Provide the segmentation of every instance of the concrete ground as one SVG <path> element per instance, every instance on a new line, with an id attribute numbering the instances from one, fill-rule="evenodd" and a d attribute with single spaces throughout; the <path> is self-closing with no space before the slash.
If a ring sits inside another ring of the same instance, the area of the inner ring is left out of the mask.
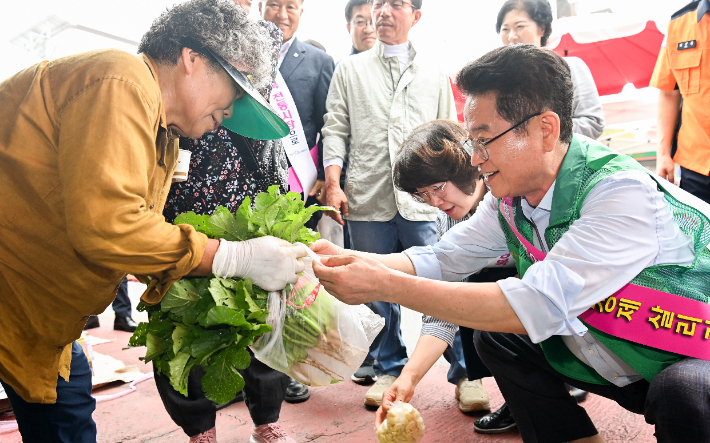
<path id="1" fill-rule="evenodd" d="M 374 412 L 365 408 L 362 403 L 367 388 L 348 381 L 327 387 L 311 388 L 311 398 L 302 404 L 283 404 L 280 422 L 287 432 L 299 442 L 338 443 L 357 442 L 376 442 L 374 426 Z M 189 438 L 170 419 L 163 407 L 152 379 L 136 384 L 137 391 L 114 400 L 98 403 L 94 416 L 98 429 L 98 443 L 150 443 L 187 442 Z M 517 430 L 495 435 L 483 435 L 473 432 L 473 421 L 485 413 L 464 414 L 459 411 L 454 396 L 454 387 L 446 381 L 447 363 L 442 359 L 422 380 L 411 403 L 422 413 L 427 429 L 422 443 L 493 443 L 522 441 Z M 588 410 L 603 437 L 610 443 L 638 443 L 653 442 L 653 427 L 645 423 L 642 417 L 628 412 L 609 400 L 591 394 L 582 405 Z M 113 313 L 108 309 L 101 317 L 101 327 L 90 331 L 93 336 L 115 340 L 95 347 L 93 351 L 119 358 L 128 365 L 136 365 L 145 373 L 151 369 L 137 359 L 145 353 L 144 348 L 123 350 L 131 334 L 112 330 Z M 239 402 L 219 411 L 217 419 L 218 441 L 222 443 L 233 442 L 248 442 L 252 426 L 245 403 Z M 403 313 L 403 334 L 410 353 L 417 339 L 420 325 L 420 314 L 405 309 Z M 492 408 L 497 408 L 504 402 L 493 378 L 483 380 L 490 395 Z M 113 394 L 128 389 L 127 384 L 115 384 L 96 390 L 95 394 Z M 0 433 L 0 443 L 18 443 L 22 441 L 18 431 Z M 131 297 L 135 302 L 141 289 L 139 284 L 131 284 Z"/>

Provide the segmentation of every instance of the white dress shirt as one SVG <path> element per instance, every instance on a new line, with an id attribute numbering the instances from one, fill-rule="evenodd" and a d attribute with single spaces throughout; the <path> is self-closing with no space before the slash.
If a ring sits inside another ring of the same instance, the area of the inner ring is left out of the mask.
<path id="1" fill-rule="evenodd" d="M 543 234 L 548 225 L 555 183 L 551 186 L 539 205 L 533 208 L 523 198 L 522 209 L 525 216 L 536 225 L 544 244 L 534 237 L 535 246 L 547 254 L 546 259 L 531 266 L 522 279 L 510 278 L 497 282 L 534 343 L 538 343 L 554 335 L 560 335 L 570 350 L 582 361 L 591 366 L 603 377 L 617 386 L 623 386 L 641 378 L 635 371 L 595 339 L 577 317 L 596 303 L 615 293 L 647 267 L 665 264 L 691 265 L 694 260 L 693 240 L 684 234 L 674 222 L 668 205 L 653 179 L 643 171 L 625 171 L 603 179 L 590 191 L 583 203 L 580 216 L 550 251 Z M 498 217 L 498 201 L 489 192 L 471 219 L 452 228 L 435 246 L 411 248 L 405 252 L 414 265 L 418 276 L 439 280 L 456 281 L 481 269 L 509 250 Z"/>
<path id="2" fill-rule="evenodd" d="M 280 49 L 277 69 L 280 69 L 280 67 L 288 52 L 293 42 L 296 37 L 295 33 L 289 40 L 283 43 Z"/>

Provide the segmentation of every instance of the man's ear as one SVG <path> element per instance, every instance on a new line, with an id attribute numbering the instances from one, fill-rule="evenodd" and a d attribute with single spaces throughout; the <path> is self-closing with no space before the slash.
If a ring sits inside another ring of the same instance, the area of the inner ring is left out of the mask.
<path id="1" fill-rule="evenodd" d="M 418 9 L 414 11 L 414 20 L 412 24 L 413 27 L 421 18 L 421 10 L 418 10 Z"/>
<path id="2" fill-rule="evenodd" d="M 351 33 L 351 28 L 350 23 L 347 23 L 346 26 L 347 29 L 349 34 Z"/>
<path id="3" fill-rule="evenodd" d="M 182 50 L 179 61 L 182 67 L 187 74 L 192 74 L 195 68 L 195 64 L 199 55 L 199 53 L 189 48 L 185 47 Z"/>
<path id="4" fill-rule="evenodd" d="M 262 5 L 262 1 L 260 0 L 258 0 L 258 7 L 260 16 L 263 18 Z"/>
<path id="5" fill-rule="evenodd" d="M 547 152 L 551 152 L 556 146 L 560 136 L 560 118 L 554 111 L 547 111 L 542 113 L 540 117 L 541 131 L 543 139 L 544 150 Z"/>

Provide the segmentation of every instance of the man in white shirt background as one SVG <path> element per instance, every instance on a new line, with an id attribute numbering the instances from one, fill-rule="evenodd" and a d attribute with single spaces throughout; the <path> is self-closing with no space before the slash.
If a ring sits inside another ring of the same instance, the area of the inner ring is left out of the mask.
<path id="1" fill-rule="evenodd" d="M 456 83 L 467 97 L 465 116 L 469 140 L 462 140 L 491 190 L 471 219 L 452 228 L 435 246 L 410 248 L 403 254 L 376 255 L 339 249 L 322 240 L 312 247 L 318 254 L 338 255 L 313 266 L 317 276 L 331 294 L 350 304 L 382 300 L 399 304 L 449 322 L 477 329 L 473 340 L 484 364 L 492 371 L 525 441 L 604 442 L 584 409 L 569 395 L 564 382 L 610 399 L 654 425 L 658 442 L 710 441 L 710 354 L 706 340 L 710 314 L 707 293 L 708 270 L 710 266 L 710 206 L 654 175 L 629 158 L 585 137 L 571 134 L 573 89 L 569 68 L 558 54 L 529 45 L 513 45 L 494 50 L 463 68 Z M 461 278 L 476 272 L 507 252 L 511 252 L 521 276 L 492 283 L 457 283 Z M 395 400 L 409 401 L 389 392 L 377 421 Z"/>
<path id="2" fill-rule="evenodd" d="M 421 18 L 422 0 L 375 0 L 370 2 L 377 40 L 371 50 L 343 59 L 336 68 L 326 104 L 327 112 L 323 129 L 327 198 L 328 205 L 340 210 L 340 214 L 330 213 L 336 220 L 342 223 L 341 216 L 347 219 L 352 249 L 378 253 L 389 253 L 406 248 L 436 243 L 436 209 L 414 200 L 410 195 L 394 190 L 391 172 L 392 160 L 399 146 L 414 128 L 426 122 L 440 118 L 456 119 L 456 111 L 448 77 L 437 62 L 417 53 L 408 38 L 410 30 Z M 366 395 L 365 403 L 372 406 L 380 405 L 382 393 L 399 375 L 408 358 L 400 329 L 400 307 L 395 304 L 376 302 L 371 305 L 375 312 L 385 318 L 386 326 L 370 348 L 371 357 L 377 361 L 373 368 L 365 366 L 355 374 L 359 379 L 379 379 Z M 348 163 L 344 190 L 340 185 L 340 175 L 344 163 Z"/>

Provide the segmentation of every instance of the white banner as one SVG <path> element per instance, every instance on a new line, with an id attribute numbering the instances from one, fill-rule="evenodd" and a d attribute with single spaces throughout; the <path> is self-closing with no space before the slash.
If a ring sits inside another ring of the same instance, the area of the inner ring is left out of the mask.
<path id="1" fill-rule="evenodd" d="M 290 134 L 282 139 L 285 150 L 291 164 L 299 180 L 305 195 L 312 189 L 316 182 L 317 178 L 317 170 L 310 152 L 299 114 L 292 96 L 280 72 L 278 73 L 272 89 L 270 97 L 270 103 L 274 109 L 279 111 L 291 130 Z"/>

